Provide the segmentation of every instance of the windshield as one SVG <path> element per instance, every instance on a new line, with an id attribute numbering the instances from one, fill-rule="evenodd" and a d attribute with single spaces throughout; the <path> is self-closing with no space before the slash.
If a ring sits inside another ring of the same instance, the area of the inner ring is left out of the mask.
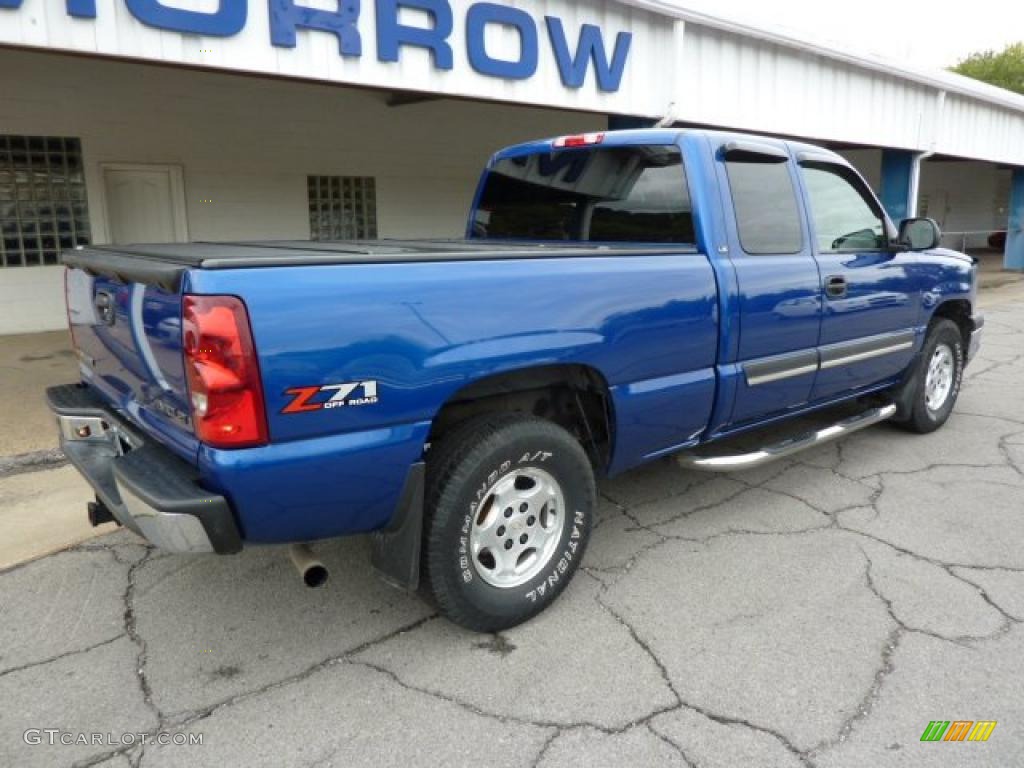
<path id="1" fill-rule="evenodd" d="M 478 238 L 620 242 L 694 243 L 691 206 L 680 153 L 675 146 L 633 146 L 566 150 L 499 160 L 487 174 L 473 222 L 472 236 Z"/>

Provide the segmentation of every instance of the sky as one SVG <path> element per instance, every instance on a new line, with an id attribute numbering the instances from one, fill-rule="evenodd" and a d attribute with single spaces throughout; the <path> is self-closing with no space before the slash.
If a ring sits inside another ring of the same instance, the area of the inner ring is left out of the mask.
<path id="1" fill-rule="evenodd" d="M 1024 41 L 1024 4 L 1018 0 L 933 0 L 929 3 L 918 0 L 774 0 L 672 0 L 676 5 L 706 14 L 757 25 L 770 25 L 798 36 L 845 47 L 852 51 L 877 54 L 893 60 L 925 68 L 943 68 L 954 65 L 972 52 L 989 49 L 999 50 L 1010 43 Z"/>

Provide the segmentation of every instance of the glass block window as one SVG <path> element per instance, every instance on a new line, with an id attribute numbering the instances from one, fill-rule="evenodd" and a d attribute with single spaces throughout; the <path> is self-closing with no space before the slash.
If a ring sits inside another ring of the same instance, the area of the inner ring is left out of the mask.
<path id="1" fill-rule="evenodd" d="M 0 267 L 57 265 L 60 250 L 91 242 L 80 140 L 73 138 L 0 135 Z"/>
<path id="2" fill-rule="evenodd" d="M 311 240 L 372 239 L 377 237 L 375 180 L 370 177 L 308 176 L 308 197 Z"/>

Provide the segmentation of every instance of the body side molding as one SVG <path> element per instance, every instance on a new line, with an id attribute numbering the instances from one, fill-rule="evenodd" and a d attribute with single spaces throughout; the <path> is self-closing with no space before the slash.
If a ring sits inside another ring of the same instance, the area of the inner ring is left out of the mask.
<path id="1" fill-rule="evenodd" d="M 916 334 L 914 330 L 906 330 L 882 334 L 791 353 L 746 361 L 742 365 L 747 385 L 752 387 L 806 374 L 854 363 L 906 350 L 914 345 Z"/>

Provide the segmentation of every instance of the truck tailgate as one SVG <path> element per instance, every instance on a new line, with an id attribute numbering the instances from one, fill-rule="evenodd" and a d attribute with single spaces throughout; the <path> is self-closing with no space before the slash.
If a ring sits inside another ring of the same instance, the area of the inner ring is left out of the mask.
<path id="1" fill-rule="evenodd" d="M 83 378 L 117 409 L 151 436 L 187 460 L 194 461 L 198 444 L 192 429 L 182 352 L 182 299 L 181 292 L 138 282 L 128 282 L 70 267 L 65 275 L 69 320 Z"/>

